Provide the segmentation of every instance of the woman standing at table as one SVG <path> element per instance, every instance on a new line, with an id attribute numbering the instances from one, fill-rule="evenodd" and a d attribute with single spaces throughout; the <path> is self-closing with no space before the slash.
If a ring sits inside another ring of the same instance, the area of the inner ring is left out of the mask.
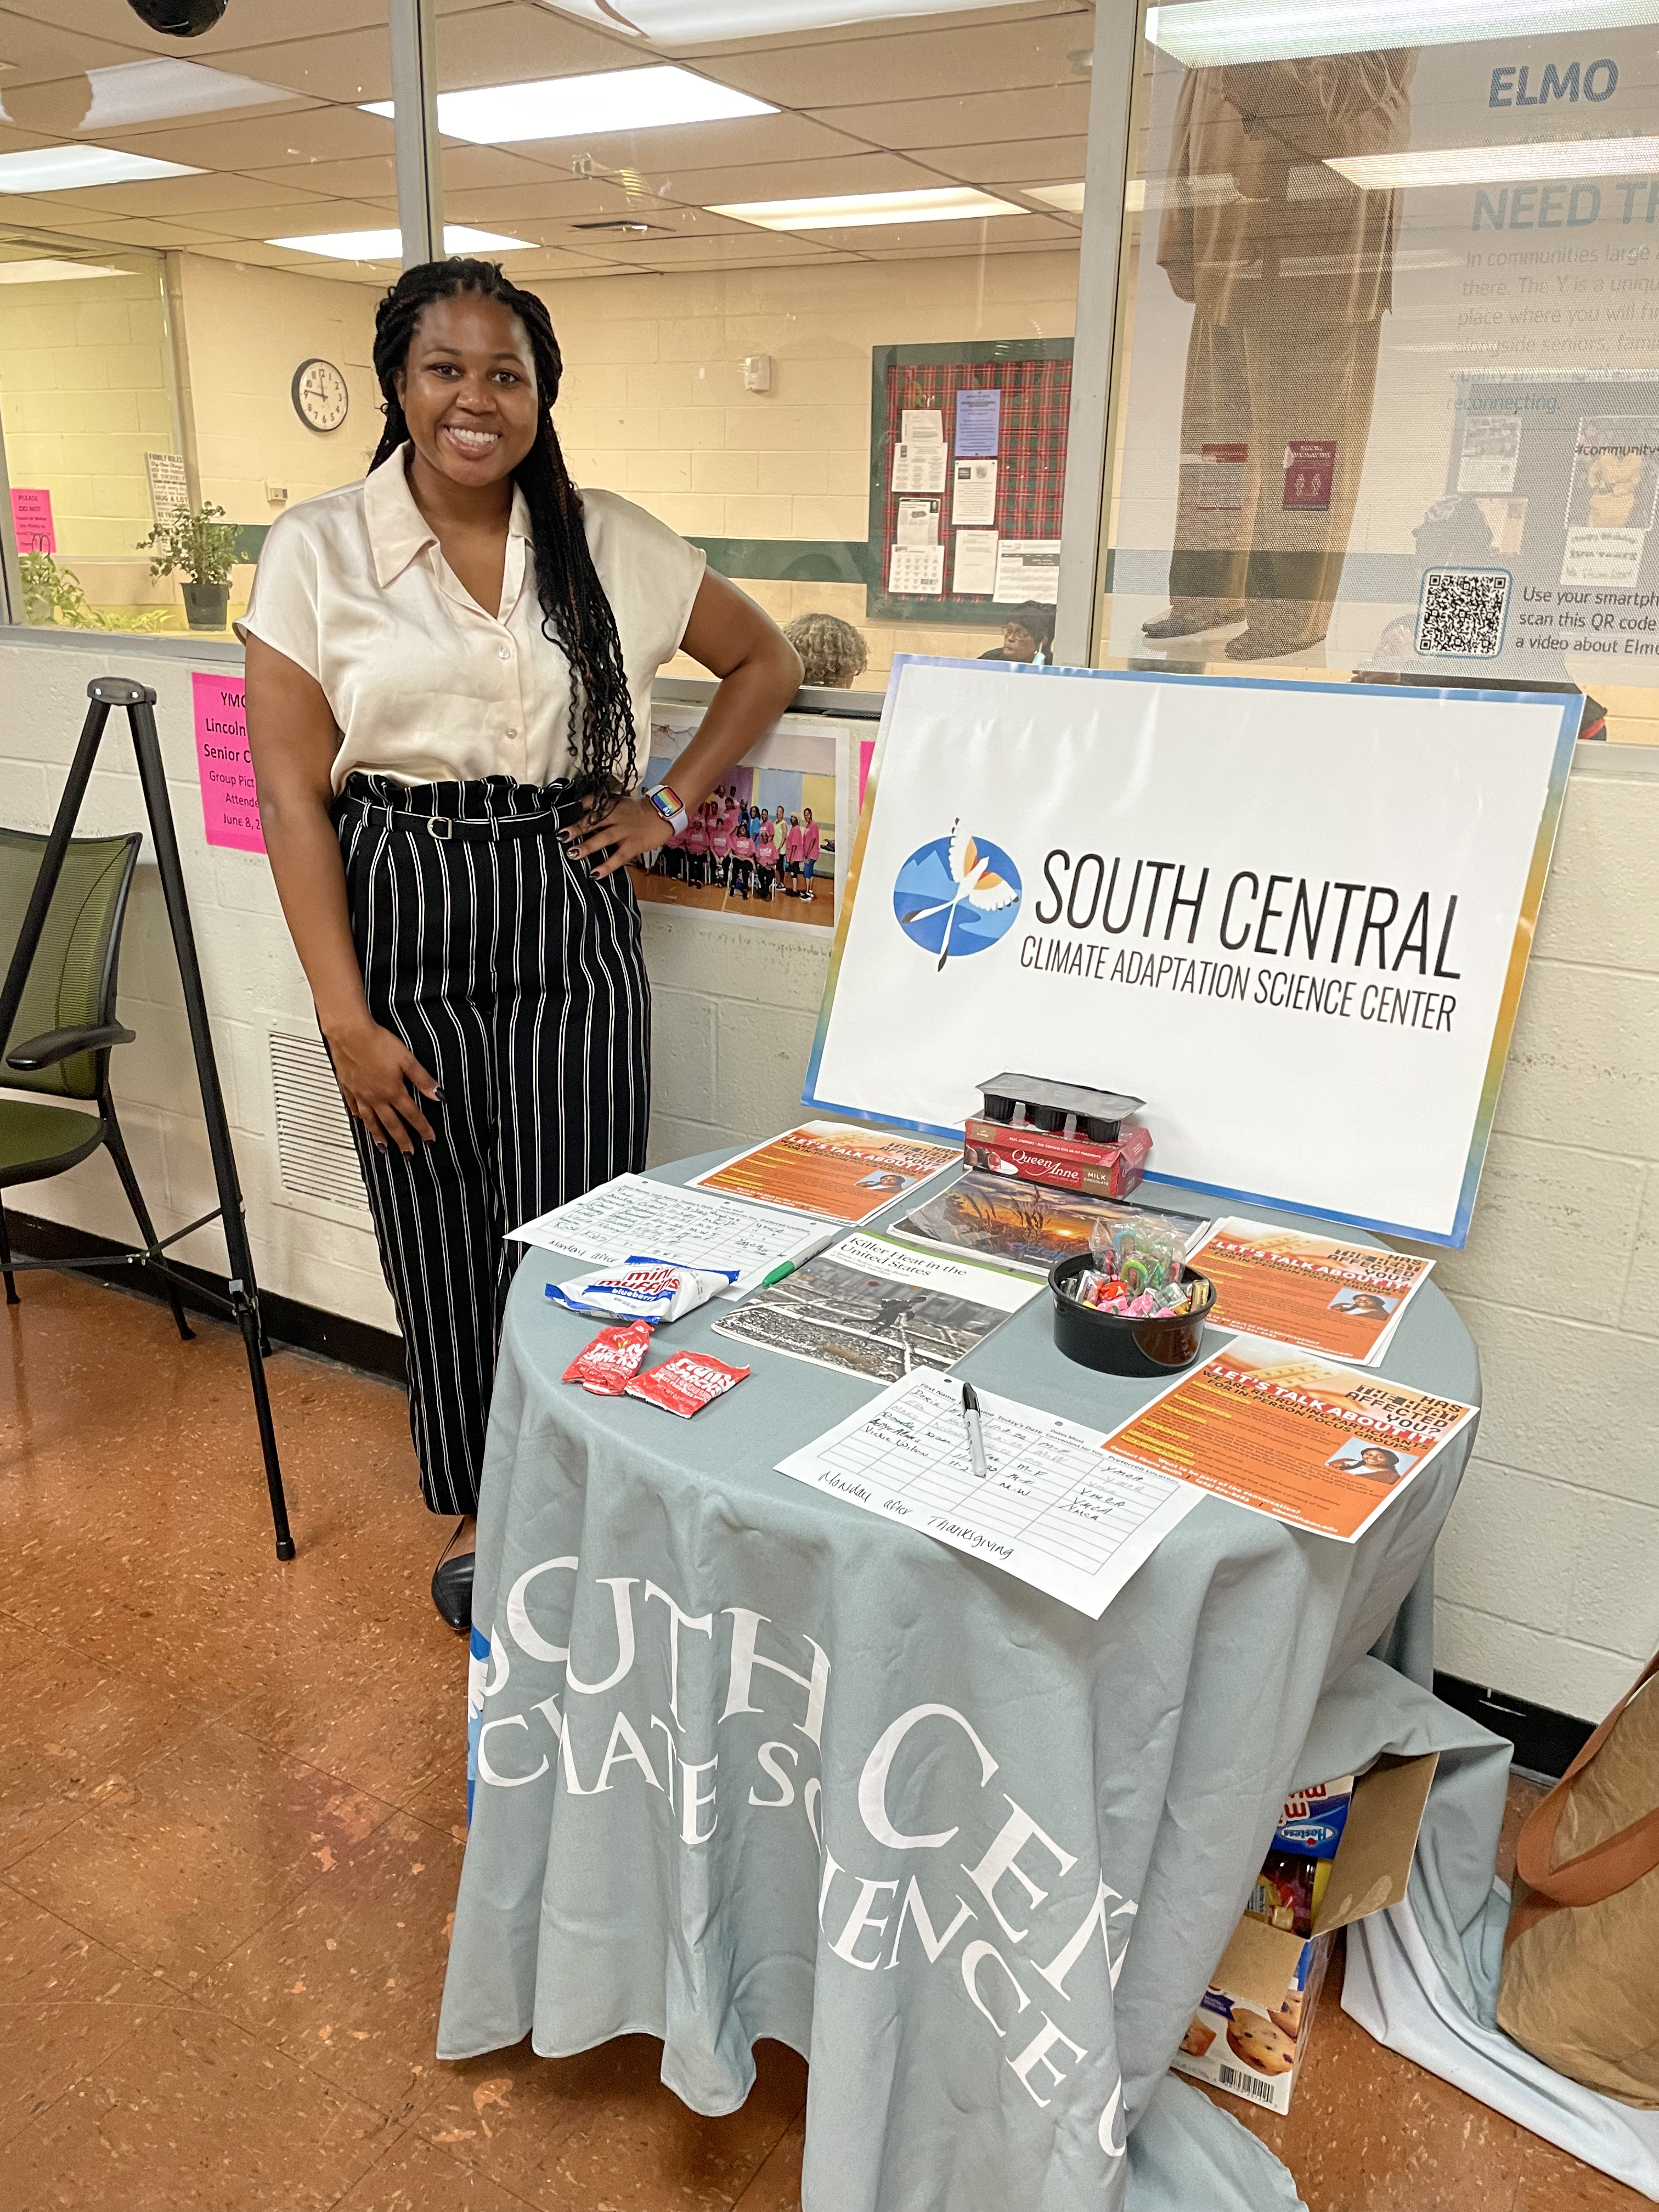
<path id="1" fill-rule="evenodd" d="M 374 359 L 387 422 L 368 479 L 298 505 L 272 527 L 244 623 L 250 735 L 272 872 L 348 1109 L 408 1360 L 411 1425 L 427 1505 L 459 1519 L 453 1547 L 476 1508 L 488 1407 L 510 1267 L 505 1231 L 644 1162 L 648 1114 L 648 989 L 627 862 L 660 847 L 785 708 L 799 681 L 799 660 L 771 621 L 669 528 L 616 495 L 573 486 L 550 419 L 562 365 L 546 307 L 484 261 L 451 259 L 406 270 L 378 309 Z M 682 646 L 721 680 L 697 736 L 676 761 L 673 787 L 635 788 L 653 676 Z M 470 1618 L 471 1554 L 441 1559 L 433 1597 L 453 1626 Z"/>

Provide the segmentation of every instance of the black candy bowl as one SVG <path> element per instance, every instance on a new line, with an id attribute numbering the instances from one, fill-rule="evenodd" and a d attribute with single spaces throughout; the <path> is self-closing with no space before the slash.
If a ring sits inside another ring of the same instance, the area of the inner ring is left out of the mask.
<path id="1" fill-rule="evenodd" d="M 1097 1370 L 1136 1377 L 1170 1376 L 1191 1365 L 1200 1355 L 1206 1318 L 1215 1306 L 1216 1292 L 1211 1279 L 1188 1267 L 1182 1270 L 1182 1281 L 1201 1285 L 1196 1310 L 1178 1315 L 1137 1316 L 1105 1312 L 1081 1304 L 1071 1293 L 1070 1284 L 1095 1265 L 1091 1254 L 1066 1255 L 1052 1266 L 1048 1279 L 1054 1297 L 1053 1340 L 1064 1356 Z"/>

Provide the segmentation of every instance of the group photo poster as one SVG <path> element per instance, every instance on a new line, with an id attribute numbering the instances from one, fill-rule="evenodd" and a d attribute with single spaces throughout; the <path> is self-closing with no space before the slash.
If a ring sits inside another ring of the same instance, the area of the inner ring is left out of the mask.
<path id="1" fill-rule="evenodd" d="M 719 792 L 694 813 L 686 830 L 629 867 L 629 876 L 641 903 L 695 908 L 744 921 L 830 932 L 836 923 L 845 854 L 837 839 L 850 838 L 858 812 L 854 727 L 811 715 L 787 714 L 724 779 Z M 673 782 L 673 763 L 698 732 L 702 708 L 653 707 L 648 763 L 641 766 L 644 783 Z"/>
<path id="2" fill-rule="evenodd" d="M 958 1136 L 988 1071 L 1006 1066 L 1142 1097 L 1153 1144 L 1147 1178 L 1452 1247 L 1466 1240 L 1581 713 L 1577 697 L 1063 668 L 902 656 L 895 662 L 802 1097 L 815 1111 Z"/>

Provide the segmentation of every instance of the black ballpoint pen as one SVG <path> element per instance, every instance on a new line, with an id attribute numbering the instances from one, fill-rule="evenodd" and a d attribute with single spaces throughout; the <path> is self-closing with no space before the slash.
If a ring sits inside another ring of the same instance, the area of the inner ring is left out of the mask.
<path id="1" fill-rule="evenodd" d="M 984 1479 L 988 1472 L 985 1452 L 979 1404 L 976 1395 L 971 1385 L 964 1382 L 962 1386 L 962 1403 L 964 1425 L 967 1434 L 972 1473 L 976 1478 Z"/>

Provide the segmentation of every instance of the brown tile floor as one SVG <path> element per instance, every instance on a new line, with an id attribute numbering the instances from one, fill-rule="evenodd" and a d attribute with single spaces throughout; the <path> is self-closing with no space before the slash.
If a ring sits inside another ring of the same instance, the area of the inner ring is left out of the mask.
<path id="1" fill-rule="evenodd" d="M 447 1933 L 462 1844 L 464 1650 L 433 1614 L 424 1589 L 441 1533 L 417 1499 L 401 1395 L 378 1382 L 288 1353 L 268 1369 L 301 1556 L 284 1568 L 273 1558 L 240 1340 L 212 1323 L 181 1346 L 163 1310 L 101 1287 L 36 1273 L 0 1321 L 0 1672 L 6 1686 L 0 1808 L 0 2212 L 238 2212 L 244 2205 L 339 2212 L 798 2212 L 806 2069 L 781 2045 L 760 2046 L 757 2085 L 741 2112 L 712 2122 L 689 2113 L 658 2081 L 659 2045 L 635 2035 L 565 2062 L 536 2059 L 526 2046 L 453 2068 L 431 2056 Z M 1338 2008 L 1333 1972 L 1294 2110 L 1276 2120 L 1222 2100 L 1287 2160 L 1311 2211 L 1611 2212 L 1643 2203 L 1371 2042 Z"/>

